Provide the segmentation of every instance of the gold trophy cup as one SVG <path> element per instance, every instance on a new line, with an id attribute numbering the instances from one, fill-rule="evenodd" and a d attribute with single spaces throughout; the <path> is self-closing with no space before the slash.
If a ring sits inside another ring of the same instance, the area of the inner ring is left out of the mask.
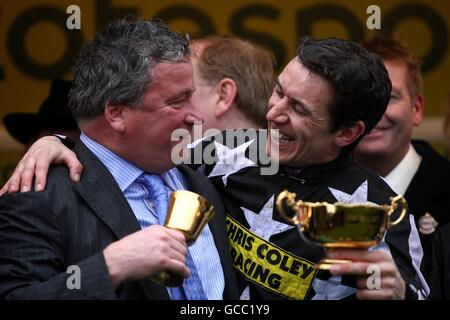
<path id="1" fill-rule="evenodd" d="M 367 203 L 354 203 L 350 204 L 338 203 L 331 204 L 324 202 L 304 202 L 300 200 L 296 201 L 296 194 L 285 190 L 277 196 L 276 205 L 278 210 L 283 217 L 292 223 L 298 226 L 301 236 L 306 239 L 321 245 L 326 248 L 363 248 L 367 249 L 377 244 L 381 241 L 386 230 L 393 226 L 397 225 L 405 216 L 407 209 L 407 201 L 400 195 L 391 198 L 391 205 L 379 205 Z M 316 267 L 317 269 L 327 270 L 334 264 L 352 262 L 348 260 L 330 259 L 321 259 Z M 400 205 L 401 211 L 399 217 L 395 221 L 391 221 L 391 215 Z M 286 209 L 290 209 L 292 214 L 288 214 Z"/>
<path id="2" fill-rule="evenodd" d="M 210 204 L 208 200 L 198 194 L 184 190 L 173 191 L 170 200 L 169 207 L 164 226 L 181 232 L 185 235 L 188 245 L 193 244 L 198 237 L 205 226 L 215 214 L 215 210 L 214 206 Z M 162 285 L 172 287 L 180 286 L 183 282 L 183 278 L 180 276 L 167 271 L 163 271 L 151 276 L 151 280 Z"/>

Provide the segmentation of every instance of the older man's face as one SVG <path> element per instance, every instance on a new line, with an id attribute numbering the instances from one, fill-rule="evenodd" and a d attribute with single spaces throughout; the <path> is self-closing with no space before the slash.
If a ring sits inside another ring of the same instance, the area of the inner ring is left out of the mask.
<path id="1" fill-rule="evenodd" d="M 164 172 L 173 167 L 174 165 L 171 159 L 171 151 L 176 142 L 171 142 L 171 136 L 174 130 L 181 128 L 191 131 L 194 121 L 203 121 L 203 117 L 190 101 L 194 91 L 194 87 L 191 62 L 184 63 L 160 63 L 153 70 L 153 78 L 152 83 L 138 109 L 127 112 L 126 127 L 129 143 L 127 154 L 130 160 L 147 171 L 156 173 Z"/>

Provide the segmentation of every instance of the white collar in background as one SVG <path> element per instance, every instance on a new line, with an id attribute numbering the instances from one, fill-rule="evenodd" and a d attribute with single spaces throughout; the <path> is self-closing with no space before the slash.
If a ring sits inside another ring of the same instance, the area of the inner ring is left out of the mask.
<path id="1" fill-rule="evenodd" d="M 417 171 L 419 167 L 422 160 L 422 157 L 415 151 L 414 147 L 410 144 L 409 150 L 405 156 L 395 168 L 387 175 L 384 178 L 391 188 L 397 193 L 401 195 L 404 195 L 409 185 Z"/>

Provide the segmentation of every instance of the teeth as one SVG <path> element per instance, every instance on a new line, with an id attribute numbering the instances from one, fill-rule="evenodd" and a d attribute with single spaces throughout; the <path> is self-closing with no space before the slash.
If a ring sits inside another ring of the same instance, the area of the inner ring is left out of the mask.
<path id="1" fill-rule="evenodd" d="M 296 140 L 294 138 L 288 135 L 283 133 L 277 129 L 272 129 L 271 132 L 272 137 L 274 140 L 275 141 L 284 142 Z"/>
<path id="2" fill-rule="evenodd" d="M 292 141 L 295 139 L 293 138 L 292 137 L 280 132 L 279 139 L 280 137 L 280 141 Z"/>

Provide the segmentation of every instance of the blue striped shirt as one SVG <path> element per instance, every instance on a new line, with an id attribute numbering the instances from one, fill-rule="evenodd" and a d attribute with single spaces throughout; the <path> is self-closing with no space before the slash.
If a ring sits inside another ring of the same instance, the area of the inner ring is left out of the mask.
<path id="1" fill-rule="evenodd" d="M 148 200 L 148 192 L 146 188 L 136 180 L 144 171 L 88 137 L 83 132 L 79 138 L 87 147 L 90 151 L 94 153 L 110 172 L 114 178 L 129 204 L 139 223 L 142 228 L 155 224 L 158 224 L 158 220 L 153 203 Z M 193 259 L 201 280 L 202 285 L 209 300 L 218 300 L 223 299 L 223 292 L 225 284 L 224 277 L 219 255 L 215 245 L 213 237 L 208 225 L 204 229 L 194 244 L 189 247 L 189 251 Z M 186 183 L 184 178 L 178 170 L 174 168 L 161 175 L 165 183 L 169 196 L 173 191 L 186 189 Z"/>

